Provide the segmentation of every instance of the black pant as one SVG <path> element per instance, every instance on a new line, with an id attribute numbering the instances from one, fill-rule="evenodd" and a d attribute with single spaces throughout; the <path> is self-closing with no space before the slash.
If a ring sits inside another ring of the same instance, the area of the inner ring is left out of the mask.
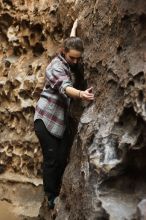
<path id="1" fill-rule="evenodd" d="M 52 193 L 56 196 L 59 194 L 62 176 L 66 166 L 68 157 L 69 155 L 68 139 L 67 128 L 62 139 L 56 138 L 55 136 L 51 135 L 49 131 L 46 128 L 42 120 L 38 119 L 34 123 L 35 132 L 39 140 L 42 149 L 43 157 L 43 179 L 44 191 L 47 193 Z"/>

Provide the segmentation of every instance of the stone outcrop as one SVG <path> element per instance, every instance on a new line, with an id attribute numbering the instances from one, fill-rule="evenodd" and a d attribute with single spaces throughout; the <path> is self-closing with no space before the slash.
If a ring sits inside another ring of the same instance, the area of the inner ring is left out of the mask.
<path id="1" fill-rule="evenodd" d="M 95 101 L 86 108 L 81 118 L 76 139 L 72 148 L 71 160 L 65 172 L 61 196 L 61 206 L 59 210 L 57 219 L 108 219 L 108 215 L 113 219 L 131 219 L 137 205 L 141 199 L 145 198 L 146 193 L 145 180 L 145 154 L 146 150 L 145 145 L 145 121 L 146 117 L 145 100 L 145 33 L 144 26 L 146 21 L 146 17 L 145 13 L 146 5 L 145 1 L 96 1 L 89 3 L 79 1 L 77 7 L 81 9 L 77 13 L 77 17 L 79 14 L 80 24 L 79 35 L 84 39 L 85 45 L 85 52 L 84 56 L 85 64 L 85 73 L 88 80 L 88 85 L 93 87 L 93 91 L 95 91 Z M 101 201 L 105 212 L 98 208 L 102 205 L 98 202 Z"/>
<path id="2" fill-rule="evenodd" d="M 1 62 L 0 69 L 0 99 L 1 103 L 0 110 L 0 121 L 1 125 L 0 142 L 1 146 L 0 155 L 1 172 L 19 174 L 32 178 L 41 176 L 41 154 L 38 142 L 33 132 L 33 116 L 35 104 L 37 100 L 37 89 L 42 86 L 36 84 L 43 78 L 47 63 L 65 38 L 69 35 L 73 22 L 76 18 L 80 19 L 77 34 L 84 40 L 85 46 L 84 60 L 85 66 L 85 76 L 89 86 L 93 86 L 93 90 L 95 94 L 95 99 L 93 103 L 85 103 L 85 108 L 79 122 L 78 130 L 73 144 L 69 163 L 65 172 L 61 192 L 56 204 L 56 220 L 68 219 L 73 220 L 95 219 L 102 220 L 106 219 L 119 220 L 125 219 L 132 220 L 137 209 L 142 213 L 137 215 L 143 215 L 143 200 L 146 196 L 146 181 L 145 168 L 146 138 L 145 134 L 146 120 L 146 107 L 145 103 L 146 97 L 145 93 L 146 89 L 145 83 L 146 77 L 146 33 L 145 29 L 146 21 L 146 2 L 142 0 L 137 1 L 103 0 L 90 1 L 78 0 L 47 1 L 43 0 L 22 1 L 0 0 L 0 31 L 1 45 L 0 58 Z M 47 215 L 45 211 L 45 220 Z"/>

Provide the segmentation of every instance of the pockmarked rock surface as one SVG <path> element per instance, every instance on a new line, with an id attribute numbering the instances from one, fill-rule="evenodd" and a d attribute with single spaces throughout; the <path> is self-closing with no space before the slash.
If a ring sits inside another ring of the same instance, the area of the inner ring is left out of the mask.
<path id="1" fill-rule="evenodd" d="M 44 0 L 22 1 L 0 0 L 0 49 L 0 103 L 0 121 L 1 125 L 0 140 L 0 158 L 1 172 L 9 180 L 9 173 L 22 176 L 36 189 L 36 182 L 41 176 L 41 166 L 42 158 L 39 144 L 33 130 L 33 119 L 34 109 L 38 96 L 37 92 L 41 85 L 47 64 L 64 39 L 68 37 L 74 20 L 78 17 L 79 23 L 77 34 L 84 40 L 85 48 L 84 57 L 85 75 L 88 85 L 93 87 L 95 99 L 92 103 L 85 103 L 85 109 L 79 121 L 78 128 L 71 151 L 70 161 L 65 171 L 60 195 L 56 202 L 55 215 L 46 210 L 45 203 L 41 206 L 40 215 L 28 216 L 30 219 L 34 217 L 38 219 L 75 220 L 123 220 L 144 219 L 144 209 L 146 194 L 146 162 L 145 158 L 146 150 L 146 137 L 145 133 L 146 123 L 146 84 L 146 28 L 146 2 L 142 0 L 137 1 L 119 0 L 94 0 L 89 1 L 77 0 L 48 1 Z"/>

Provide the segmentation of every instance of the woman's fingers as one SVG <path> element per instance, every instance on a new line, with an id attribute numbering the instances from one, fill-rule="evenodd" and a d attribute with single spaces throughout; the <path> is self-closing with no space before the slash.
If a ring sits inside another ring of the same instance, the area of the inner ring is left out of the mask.
<path id="1" fill-rule="evenodd" d="M 84 99 L 89 100 L 93 100 L 94 98 L 94 94 L 93 93 L 89 93 L 86 89 L 86 91 L 84 91 L 83 96 Z"/>
<path id="2" fill-rule="evenodd" d="M 80 92 L 80 95 L 82 99 L 89 101 L 94 100 L 94 94 L 92 93 L 93 87 L 88 88 L 87 90 L 83 91 Z"/>
<path id="3" fill-rule="evenodd" d="M 93 89 L 93 87 L 91 87 L 86 90 L 90 93 L 92 93 Z"/>

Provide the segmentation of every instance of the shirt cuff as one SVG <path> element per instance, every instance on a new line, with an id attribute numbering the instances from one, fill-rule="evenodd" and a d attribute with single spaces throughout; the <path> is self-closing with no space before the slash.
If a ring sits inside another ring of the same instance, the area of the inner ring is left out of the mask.
<path id="1" fill-rule="evenodd" d="M 66 98 L 68 98 L 67 94 L 65 93 L 65 89 L 68 87 L 73 87 L 72 83 L 68 81 L 66 82 L 64 82 L 62 86 L 60 88 L 60 93 Z"/>

